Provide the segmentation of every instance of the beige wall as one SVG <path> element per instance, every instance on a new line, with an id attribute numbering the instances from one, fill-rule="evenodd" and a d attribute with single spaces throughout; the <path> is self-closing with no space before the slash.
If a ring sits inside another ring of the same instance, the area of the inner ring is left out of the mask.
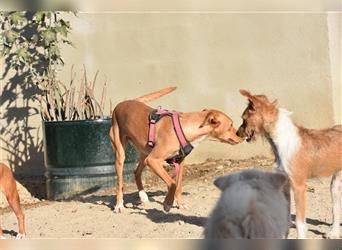
<path id="1" fill-rule="evenodd" d="M 66 81 L 69 77 L 72 63 L 80 70 L 84 63 L 91 77 L 98 68 L 100 72 L 100 82 L 106 78 L 109 86 L 108 97 L 115 103 L 128 98 L 133 98 L 170 85 L 178 86 L 177 91 L 150 104 L 154 106 L 161 106 L 182 111 L 198 111 L 204 108 L 216 108 L 226 112 L 234 121 L 236 127 L 240 125 L 240 116 L 246 104 L 246 100 L 238 94 L 238 90 L 243 87 L 255 93 L 264 93 L 272 99 L 277 98 L 282 106 L 294 112 L 293 117 L 295 121 L 308 127 L 318 128 L 332 125 L 340 114 L 337 108 L 340 98 L 335 92 L 341 87 L 341 79 L 336 76 L 332 82 L 332 76 L 341 73 L 335 67 L 340 58 L 331 58 L 331 50 L 339 49 L 340 37 L 335 25 L 339 18 L 328 19 L 326 14 L 272 13 L 125 13 L 79 13 L 77 18 L 71 17 L 73 30 L 71 38 L 76 48 L 64 48 L 63 53 L 66 64 L 59 76 Z M 261 141 L 255 144 L 231 146 L 208 142 L 204 143 L 194 150 L 190 157 L 191 162 L 204 160 L 209 157 L 243 158 L 255 155 L 269 155 L 268 143 Z M 40 124 L 39 117 L 36 117 L 32 124 Z M 334 32 L 329 34 L 328 27 L 334 27 Z"/>

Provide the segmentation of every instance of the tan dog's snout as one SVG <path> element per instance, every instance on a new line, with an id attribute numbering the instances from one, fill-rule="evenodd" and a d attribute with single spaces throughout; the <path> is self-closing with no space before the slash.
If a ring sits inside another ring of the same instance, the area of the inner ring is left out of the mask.
<path id="1" fill-rule="evenodd" d="M 242 142 L 244 139 L 239 136 L 237 130 L 235 128 L 231 128 L 231 130 L 229 132 L 228 143 L 234 145 Z"/>
<path id="2" fill-rule="evenodd" d="M 223 131 L 219 134 L 216 134 L 216 136 L 211 136 L 212 140 L 217 141 L 223 142 L 224 143 L 228 143 L 232 145 L 233 145 L 243 142 L 241 141 L 245 140 L 237 135 L 237 131 L 235 128 L 231 127 L 227 130 Z"/>

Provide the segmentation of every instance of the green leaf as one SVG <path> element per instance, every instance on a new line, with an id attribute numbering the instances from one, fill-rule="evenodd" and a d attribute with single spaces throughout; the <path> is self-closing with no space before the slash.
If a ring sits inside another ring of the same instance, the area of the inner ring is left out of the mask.
<path id="1" fill-rule="evenodd" d="M 39 39 L 39 36 L 36 34 L 34 34 L 31 38 L 31 40 L 32 42 L 37 43 Z"/>
<path id="2" fill-rule="evenodd" d="M 58 26 L 60 27 L 56 27 L 56 32 L 57 32 L 64 36 L 65 37 L 67 37 L 68 31 L 66 27 L 64 26 Z"/>
<path id="3" fill-rule="evenodd" d="M 35 16 L 34 14 L 34 19 L 38 21 L 42 21 L 45 15 L 45 12 L 43 11 L 38 11 L 40 12 L 36 12 Z"/>
<path id="4" fill-rule="evenodd" d="M 10 55 L 9 54 L 11 49 L 8 47 L 6 46 L 5 45 L 1 51 L 1 55 L 4 56 Z"/>
<path id="5" fill-rule="evenodd" d="M 58 47 L 54 45 L 52 45 L 48 50 L 51 55 L 60 56 L 60 51 Z"/>
<path id="6" fill-rule="evenodd" d="M 18 48 L 17 54 L 19 58 L 20 59 L 21 59 L 25 61 L 29 59 L 30 58 L 30 54 L 26 48 L 20 48 L 19 50 Z"/>
<path id="7" fill-rule="evenodd" d="M 26 22 L 26 19 L 23 12 L 14 12 L 10 17 L 11 23 L 15 25 L 17 25 L 22 24 L 25 20 Z"/>
<path id="8" fill-rule="evenodd" d="M 17 32 L 10 30 L 6 32 L 5 33 L 5 38 L 7 43 L 10 44 L 14 43 L 15 41 L 19 36 L 19 34 Z"/>
<path id="9" fill-rule="evenodd" d="M 44 39 L 45 45 L 49 45 L 52 42 L 56 40 L 56 33 L 49 30 L 47 31 L 45 31 L 42 35 Z"/>

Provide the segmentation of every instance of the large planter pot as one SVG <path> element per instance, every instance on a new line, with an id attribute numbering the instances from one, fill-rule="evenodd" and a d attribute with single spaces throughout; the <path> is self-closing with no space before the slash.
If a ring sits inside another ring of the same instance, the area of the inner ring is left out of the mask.
<path id="1" fill-rule="evenodd" d="M 116 177 L 114 163 L 114 156 L 112 147 L 109 138 L 109 131 L 111 124 L 111 118 L 104 119 L 73 121 L 61 121 L 43 122 L 44 144 L 45 175 L 47 179 L 47 198 L 53 200 L 66 199 L 101 189 L 105 189 L 112 188 L 115 184 Z M 124 171 L 124 179 L 127 181 L 134 181 L 134 172 L 138 158 L 137 152 L 133 146 L 129 144 L 126 149 L 126 155 Z"/>

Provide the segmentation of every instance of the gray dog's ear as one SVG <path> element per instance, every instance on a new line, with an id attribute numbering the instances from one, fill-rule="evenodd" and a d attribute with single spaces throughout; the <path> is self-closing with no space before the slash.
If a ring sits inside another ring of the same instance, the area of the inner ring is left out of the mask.
<path id="1" fill-rule="evenodd" d="M 277 173 L 273 173 L 270 175 L 270 179 L 272 184 L 275 188 L 279 190 L 283 188 L 286 184 L 287 185 L 289 180 L 287 175 L 285 174 L 287 173 L 278 172 Z"/>
<path id="2" fill-rule="evenodd" d="M 214 185 L 220 189 L 222 191 L 223 191 L 227 188 L 238 179 L 236 175 L 234 174 L 230 174 L 232 175 L 227 175 L 218 177 L 214 182 Z"/>

